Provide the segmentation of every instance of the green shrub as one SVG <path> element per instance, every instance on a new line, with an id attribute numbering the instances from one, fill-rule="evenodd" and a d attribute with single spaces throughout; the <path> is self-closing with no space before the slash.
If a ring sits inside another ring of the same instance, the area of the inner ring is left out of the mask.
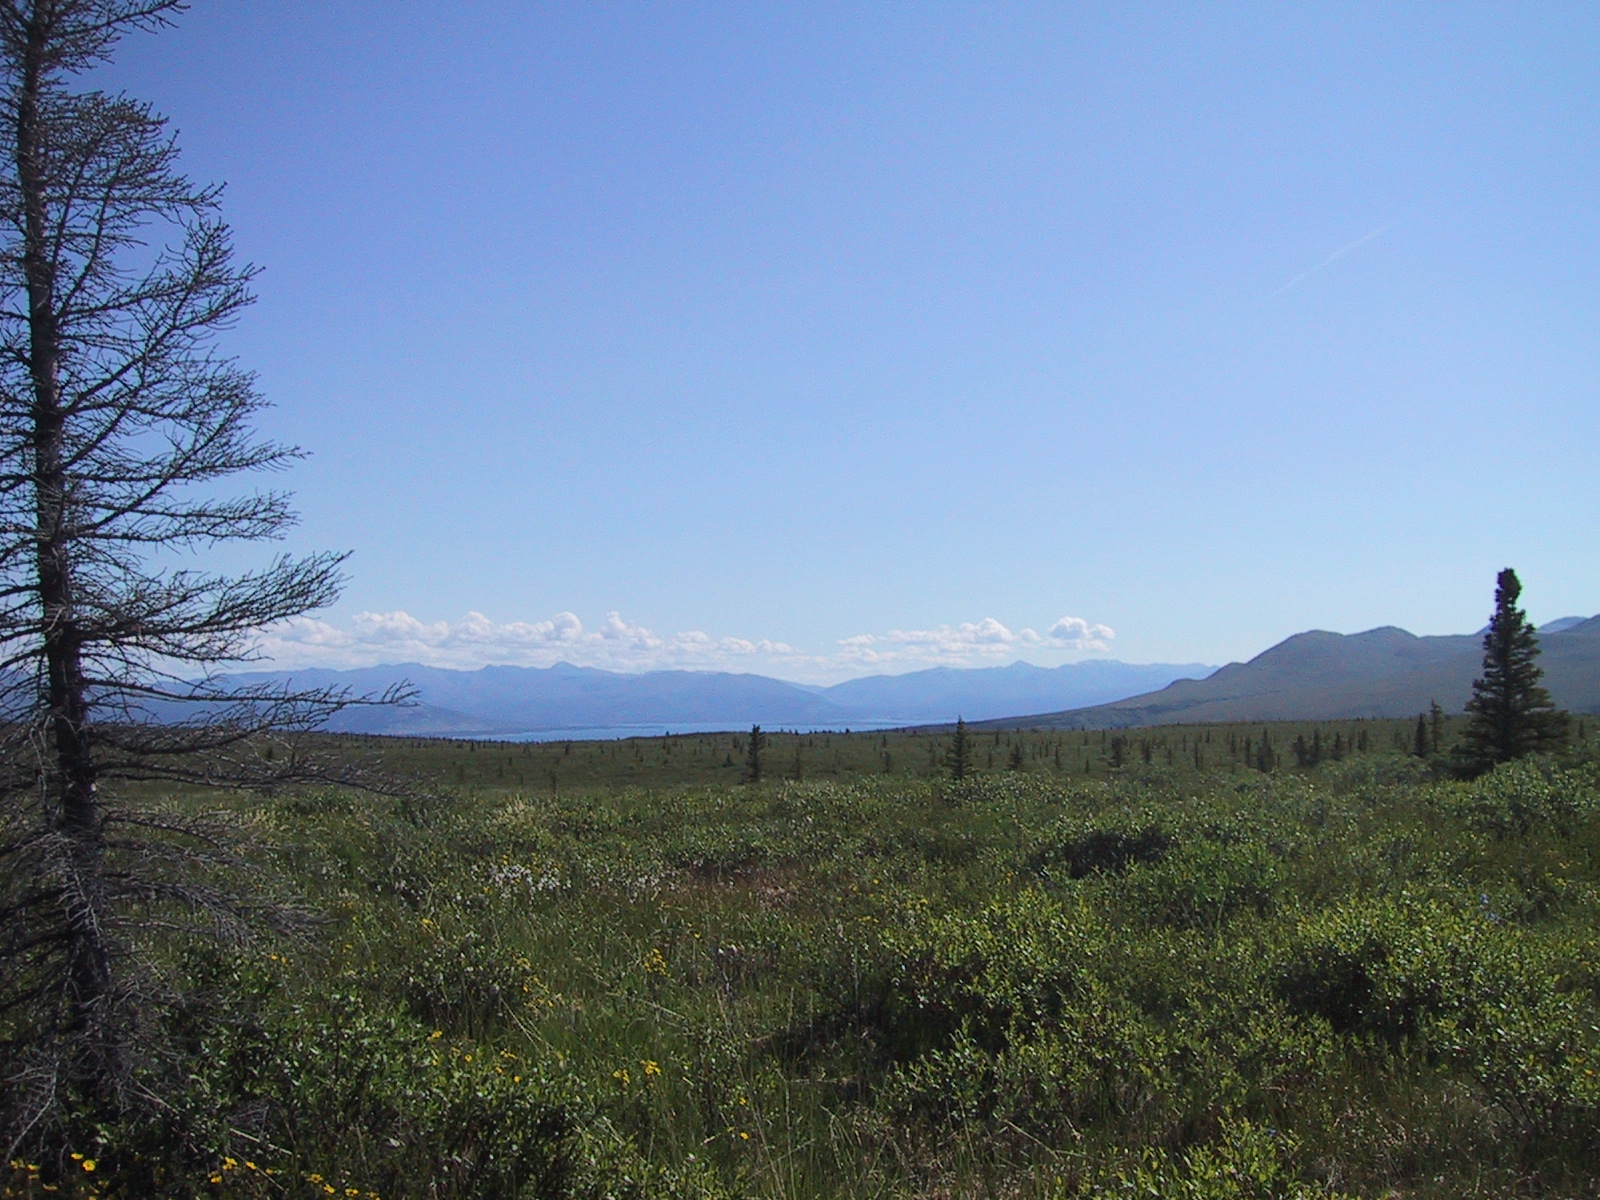
<path id="1" fill-rule="evenodd" d="M 1541 754 L 1506 762 L 1467 784 L 1459 784 L 1443 792 L 1446 805 L 1464 817 L 1470 825 L 1499 837 L 1524 836 L 1534 829 L 1548 827 L 1560 833 L 1568 832 L 1579 813 L 1593 812 L 1600 803 L 1600 792 L 1592 768 L 1563 767 L 1555 760 Z"/>
<path id="2" fill-rule="evenodd" d="M 1260 842 L 1231 843 L 1199 838 L 1186 840 L 1175 851 L 1154 862 L 1136 867 L 1120 882 L 1118 893 L 1137 918 L 1158 924 L 1189 928 L 1216 928 L 1237 914 L 1249 912 L 1261 917 L 1271 910 L 1283 881 L 1283 868 L 1277 857 Z"/>
<path id="3" fill-rule="evenodd" d="M 1073 1195 L 1147 1197 L 1153 1200 L 1339 1200 L 1340 1194 L 1324 1184 L 1302 1178 L 1295 1164 L 1302 1143 L 1293 1134 L 1265 1127 L 1242 1118 L 1224 1118 L 1216 1137 L 1179 1153 L 1157 1147 L 1143 1150 L 1131 1165 L 1118 1170 L 1111 1179 L 1096 1181 L 1084 1189 L 1059 1190 L 1061 1200 Z"/>
<path id="4" fill-rule="evenodd" d="M 1117 874 L 1134 864 L 1160 861 L 1166 855 L 1173 839 L 1157 826 L 1148 826 L 1135 831 L 1109 830 L 1092 830 L 1068 841 L 1047 847 L 1034 853 L 1028 862 L 1032 869 L 1047 876 L 1062 873 L 1069 879 L 1081 879 L 1092 873 Z"/>
<path id="5" fill-rule="evenodd" d="M 1295 933 L 1278 975 L 1278 992 L 1291 1011 L 1327 1021 L 1336 1033 L 1369 1037 L 1392 1047 L 1406 1041 L 1437 1066 L 1463 1069 L 1489 1102 L 1505 1110 L 1521 1133 L 1592 1130 L 1600 1095 L 1600 1039 L 1590 942 L 1567 943 L 1503 920 L 1485 907 L 1402 896 L 1356 900 L 1306 919 Z"/>
<path id="6" fill-rule="evenodd" d="M 884 933 L 885 946 L 894 959 L 882 1012 L 883 1040 L 895 1060 L 911 1059 L 949 1045 L 958 1033 L 994 1052 L 1004 1047 L 1018 1027 L 1030 1028 L 1057 1021 L 1089 976 L 1089 958 L 1105 941 L 1098 915 L 1087 906 L 1032 887 L 972 914 L 957 913 L 931 919 L 919 926 Z"/>

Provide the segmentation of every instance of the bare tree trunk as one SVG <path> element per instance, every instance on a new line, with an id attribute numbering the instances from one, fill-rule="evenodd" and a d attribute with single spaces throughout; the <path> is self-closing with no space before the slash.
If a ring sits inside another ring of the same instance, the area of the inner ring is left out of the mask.
<path id="1" fill-rule="evenodd" d="M 159 114 L 132 98 L 72 86 L 72 77 L 106 61 L 124 33 L 162 28 L 185 0 L 0 0 L 0 1018 L 0 1150 L 62 1141 L 70 1096 L 111 1112 L 151 1102 L 150 1083 L 186 1050 L 164 1040 L 159 1019 L 173 994 L 150 952 L 150 938 L 241 936 L 251 928 L 303 928 L 304 911 L 252 887 L 236 835 L 201 817 L 136 812 L 118 788 L 130 782 L 261 788 L 348 777 L 344 766 L 305 753 L 297 738 L 348 703 L 393 701 L 277 682 L 234 683 L 218 668 L 253 661 L 258 631 L 333 601 L 340 584 L 340 554 L 280 555 L 262 569 L 230 575 L 205 570 L 206 551 L 224 542 L 276 540 L 295 520 L 286 494 L 267 489 L 217 495 L 218 480 L 289 465 L 299 451 L 255 436 L 251 419 L 265 405 L 250 374 L 213 350 L 213 339 L 249 302 L 253 267 L 235 265 L 215 187 L 193 185 L 177 168 L 175 143 Z M 174 551 L 194 552 L 199 564 L 173 561 Z"/>
<path id="2" fill-rule="evenodd" d="M 68 940 L 63 1017 L 74 1042 L 87 1049 L 115 1041 L 97 1036 L 95 1028 L 105 1020 L 112 984 L 103 880 L 106 843 L 88 724 L 89 708 L 74 598 L 70 500 L 64 463 L 66 420 L 60 388 L 60 352 L 54 291 L 55 269 L 49 257 L 40 104 L 45 69 L 38 22 L 30 31 L 19 100 L 16 153 L 24 222 L 23 264 L 27 287 L 33 415 L 33 484 L 36 498 L 37 580 L 43 627 L 45 757 L 54 759 L 56 771 L 42 780 L 45 806 L 59 840 L 62 899 Z M 78 1064 L 88 1071 L 90 1085 L 107 1084 L 112 1062 Z"/>

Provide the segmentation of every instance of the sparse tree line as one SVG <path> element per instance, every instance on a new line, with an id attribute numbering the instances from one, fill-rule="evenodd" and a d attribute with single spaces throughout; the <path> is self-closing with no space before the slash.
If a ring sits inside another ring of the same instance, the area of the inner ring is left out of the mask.
<path id="1" fill-rule="evenodd" d="M 1417 717 L 1410 753 L 1437 763 L 1441 769 L 1468 779 L 1528 754 L 1556 752 L 1566 746 L 1571 724 L 1567 714 L 1557 711 L 1539 680 L 1537 638 L 1523 611 L 1516 606 L 1521 584 L 1509 567 L 1497 579 L 1495 610 L 1484 638 L 1483 672 L 1475 682 L 1457 741 L 1446 744 L 1447 715 L 1436 701 Z M 1083 772 L 1091 768 L 1086 746 L 1097 736 L 1102 760 L 1115 771 L 1138 759 L 1143 765 L 1177 766 L 1179 756 L 1196 771 L 1205 771 L 1211 735 L 1180 733 L 1178 746 L 1160 732 L 1140 735 L 1105 730 L 1081 734 Z M 996 750 L 1005 742 L 1004 769 L 1016 772 L 1028 768 L 1029 753 L 1020 734 L 992 731 L 988 745 L 958 717 L 942 757 L 932 741 L 928 750 L 930 764 L 939 764 L 950 779 L 963 782 L 982 770 L 997 769 Z M 1320 723 L 1309 734 L 1297 733 L 1287 748 L 1295 767 L 1302 770 L 1370 751 L 1369 730 L 1364 725 L 1348 730 L 1336 727 L 1326 740 Z M 1286 761 L 1265 724 L 1255 734 L 1227 730 L 1226 763 L 1270 773 Z M 765 776 L 769 736 L 757 723 L 745 738 L 733 737 L 725 764 L 732 767 L 734 753 L 743 757 L 743 781 L 759 784 Z M 795 741 L 790 780 L 805 778 L 800 740 Z M 1057 774 L 1063 770 L 1062 739 L 1053 739 L 1053 767 Z M 1052 741 L 1048 735 L 1032 747 L 1037 757 Z M 1404 735 L 1396 730 L 1392 748 L 1406 750 Z M 885 736 L 884 773 L 893 770 Z"/>
<path id="2" fill-rule="evenodd" d="M 1494 611 L 1484 638 L 1483 671 L 1473 684 L 1458 738 L 1451 745 L 1446 742 L 1447 715 L 1436 701 L 1417 717 L 1411 751 L 1416 757 L 1438 761 L 1442 770 L 1471 779 L 1499 765 L 1533 754 L 1558 752 L 1568 745 L 1572 723 L 1568 714 L 1557 709 L 1542 684 L 1537 636 L 1524 611 L 1516 605 L 1522 588 L 1514 570 L 1506 567 L 1497 577 Z M 1319 725 L 1309 737 L 1297 733 L 1289 748 L 1298 769 L 1314 768 L 1326 759 L 1338 762 L 1351 753 L 1369 752 L 1368 729 L 1360 728 L 1347 736 L 1339 729 L 1326 744 Z M 1147 767 L 1163 751 L 1167 767 L 1176 764 L 1174 749 L 1162 736 L 1100 732 L 1107 762 L 1114 770 L 1128 765 L 1133 751 Z M 1266 726 L 1254 735 L 1229 731 L 1227 741 L 1228 763 L 1249 765 L 1268 773 L 1284 761 Z M 957 721 L 946 763 L 950 778 L 961 781 L 974 771 L 972 738 L 964 720 Z M 1013 745 L 1007 766 L 1013 770 L 1025 769 L 1025 757 L 1019 742 Z M 1197 735 L 1191 750 L 1194 769 L 1205 770 L 1205 755 Z M 1395 749 L 1405 749 L 1404 740 L 1396 733 Z M 1182 735 L 1183 750 L 1190 751 L 1188 733 Z"/>

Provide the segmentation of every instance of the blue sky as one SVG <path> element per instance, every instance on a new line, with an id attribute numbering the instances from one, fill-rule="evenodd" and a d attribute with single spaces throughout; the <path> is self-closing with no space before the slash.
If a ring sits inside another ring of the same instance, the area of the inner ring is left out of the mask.
<path id="1" fill-rule="evenodd" d="M 1306 628 L 1468 632 L 1486 620 L 1498 568 L 1517 567 L 1535 620 L 1600 611 L 1596 450 L 1600 424 L 1600 9 L 1591 4 L 547 4 L 201 0 L 173 31 L 130 39 L 101 78 L 170 114 L 192 176 L 228 183 L 224 206 L 241 256 L 262 265 L 258 304 L 224 340 L 276 404 L 264 428 L 313 454 L 289 479 L 304 518 L 289 548 L 352 550 L 344 599 L 267 642 L 282 663 L 581 661 L 620 669 L 711 667 L 821 680 L 934 665 L 1113 656 L 1130 661 L 1228 662 Z"/>

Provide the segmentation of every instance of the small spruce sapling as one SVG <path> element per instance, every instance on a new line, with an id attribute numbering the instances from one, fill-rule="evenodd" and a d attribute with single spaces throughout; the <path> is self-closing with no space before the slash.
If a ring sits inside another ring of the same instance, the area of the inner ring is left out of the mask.
<path id="1" fill-rule="evenodd" d="M 763 754 L 767 741 L 767 737 L 758 724 L 752 726 L 749 736 L 745 768 L 745 781 L 754 784 L 761 782 L 763 770 Z"/>
<path id="2" fill-rule="evenodd" d="M 958 718 L 950 749 L 946 759 L 946 766 L 952 779 L 958 781 L 964 780 L 972 773 L 973 767 L 971 756 L 970 738 L 963 718 Z"/>

